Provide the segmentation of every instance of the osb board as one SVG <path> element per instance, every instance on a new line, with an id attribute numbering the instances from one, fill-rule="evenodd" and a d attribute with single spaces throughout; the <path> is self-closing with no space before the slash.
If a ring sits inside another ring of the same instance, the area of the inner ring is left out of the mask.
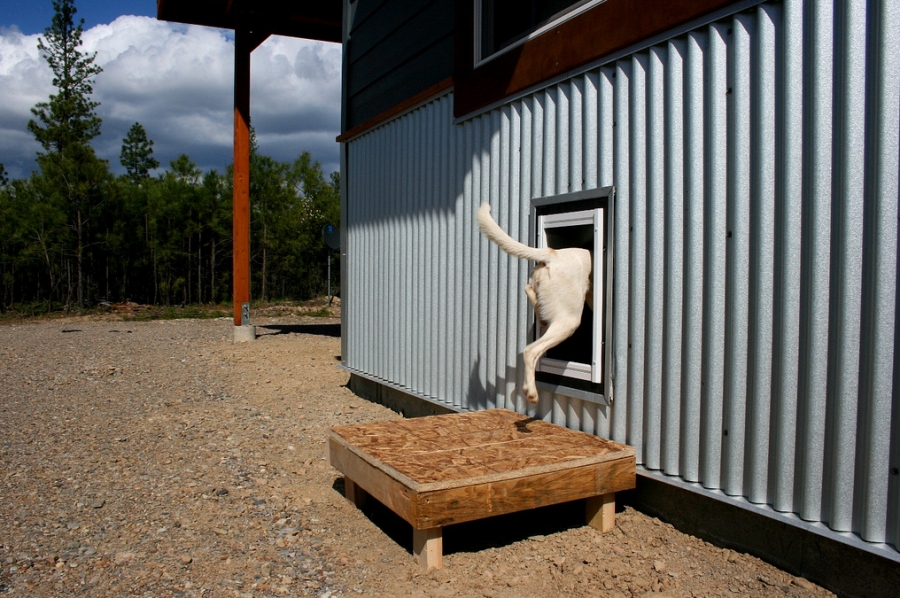
<path id="1" fill-rule="evenodd" d="M 419 529 L 423 529 L 634 488 L 635 482 L 634 448 L 504 410 L 490 410 L 468 413 L 337 427 L 332 429 L 329 440 L 329 459 L 333 466 Z"/>
<path id="2" fill-rule="evenodd" d="M 331 429 L 331 438 L 367 462 L 419 493 L 492 482 L 545 473 L 634 456 L 634 448 L 535 419 L 504 409 L 491 410 L 336 427 Z"/>
<path id="3" fill-rule="evenodd" d="M 536 474 L 517 478 L 414 494 L 411 498 L 414 503 L 415 520 L 414 525 L 420 529 L 458 523 L 606 494 L 635 488 L 635 457 L 630 457 L 567 469 Z"/>

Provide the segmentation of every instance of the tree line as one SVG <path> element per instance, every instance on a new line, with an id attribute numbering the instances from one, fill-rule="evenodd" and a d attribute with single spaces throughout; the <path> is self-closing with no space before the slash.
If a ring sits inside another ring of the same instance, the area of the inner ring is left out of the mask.
<path id="1" fill-rule="evenodd" d="M 202 172 L 187 154 L 179 156 L 161 172 L 153 153 L 153 142 L 140 122 L 133 124 L 122 144 L 120 160 L 127 174 L 114 177 L 107 162 L 97 156 L 90 142 L 101 133 L 101 119 L 95 114 L 98 103 L 91 100 L 93 80 L 102 70 L 80 49 L 83 19 L 76 26 L 74 0 L 53 0 L 55 15 L 38 46 L 54 74 L 55 95 L 34 106 L 28 128 L 41 145 L 36 169 L 29 178 L 10 180 L 0 163 L 0 311 L 28 305 L 41 311 L 90 307 L 100 301 L 130 301 L 160 305 L 227 302 L 231 300 L 232 170 Z M 320 164 L 304 151 L 292 162 L 281 162 L 259 153 L 254 134 L 251 140 L 251 295 L 256 300 L 302 300 L 326 293 L 326 249 L 321 232 L 324 224 L 339 222 L 340 184 L 338 172 L 326 177 Z"/>

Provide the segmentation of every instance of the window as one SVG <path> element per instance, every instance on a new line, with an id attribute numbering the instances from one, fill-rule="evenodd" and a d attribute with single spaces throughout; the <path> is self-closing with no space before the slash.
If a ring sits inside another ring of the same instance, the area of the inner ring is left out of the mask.
<path id="1" fill-rule="evenodd" d="M 611 238 L 611 220 L 610 216 L 613 188 L 605 188 L 534 200 L 536 244 L 541 247 L 561 248 L 576 247 L 587 249 L 592 253 L 592 308 L 586 304 L 583 311 L 581 325 L 571 337 L 545 354 L 538 364 L 536 378 L 539 388 L 595 402 L 604 402 L 606 376 L 607 340 L 611 335 L 607 323 L 609 319 L 609 290 L 611 286 L 607 240 Z M 540 327 L 534 324 L 535 335 L 540 335 Z"/>
<path id="2" fill-rule="evenodd" d="M 588 8 L 606 0 L 480 0 L 478 9 L 480 34 L 475 38 L 480 44 L 475 55 L 484 60 L 504 49 L 528 38 Z"/>
<path id="3" fill-rule="evenodd" d="M 456 0 L 456 23 L 454 29 L 454 117 L 463 118 L 515 94 L 522 93 L 544 82 L 620 52 L 675 33 L 682 27 L 692 27 L 735 10 L 742 5 L 734 0 L 669 0 L 662 2 L 647 0 L 473 0 Z"/>

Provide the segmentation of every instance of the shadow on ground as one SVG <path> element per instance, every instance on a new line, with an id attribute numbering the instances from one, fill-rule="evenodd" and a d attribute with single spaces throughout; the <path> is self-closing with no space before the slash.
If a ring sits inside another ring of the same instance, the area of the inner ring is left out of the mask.
<path id="1" fill-rule="evenodd" d="M 257 326 L 258 334 L 264 335 L 293 334 L 308 334 L 322 336 L 327 336 L 339 338 L 341 335 L 341 326 L 338 322 L 334 324 L 283 324 L 261 325 Z M 261 329 L 267 331 L 262 333 Z"/>
<path id="2" fill-rule="evenodd" d="M 576 501 L 554 505 L 447 526 L 443 529 L 443 554 L 477 552 L 490 548 L 502 547 L 537 536 L 548 535 L 585 526 L 584 500 Z M 369 495 L 362 510 L 366 517 L 396 543 L 412 554 L 412 526 L 380 502 Z M 344 496 L 344 477 L 337 478 L 332 487 L 339 495 Z"/>

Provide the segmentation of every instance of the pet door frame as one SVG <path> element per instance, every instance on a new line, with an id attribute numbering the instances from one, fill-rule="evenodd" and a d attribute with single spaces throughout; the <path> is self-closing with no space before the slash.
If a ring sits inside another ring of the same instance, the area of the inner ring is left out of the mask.
<path id="1" fill-rule="evenodd" d="M 593 305 L 601 307 L 594 312 L 592 328 L 591 362 L 565 361 L 544 356 L 540 359 L 537 370 L 559 375 L 564 377 L 585 380 L 598 384 L 603 383 L 602 353 L 602 334 L 604 327 L 603 308 L 603 292 L 606 286 L 603 276 L 605 268 L 602 260 L 604 243 L 603 216 L 603 208 L 538 216 L 537 228 L 539 232 L 537 242 L 539 248 L 548 247 L 547 229 L 562 228 L 577 226 L 593 226 L 593 241 L 592 256 L 600 256 L 601 260 L 592 260 L 593 277 L 595 280 L 592 285 Z M 601 339 L 598 347 L 598 339 Z"/>
<path id="2" fill-rule="evenodd" d="M 594 307 L 590 362 L 566 361 L 542 356 L 536 368 L 538 388 L 595 403 L 609 404 L 612 396 L 612 321 L 613 256 L 614 186 L 533 199 L 531 214 L 531 236 L 537 247 L 548 247 L 546 229 L 593 225 L 592 288 Z M 532 311 L 534 339 L 540 337 L 540 327 Z"/>

